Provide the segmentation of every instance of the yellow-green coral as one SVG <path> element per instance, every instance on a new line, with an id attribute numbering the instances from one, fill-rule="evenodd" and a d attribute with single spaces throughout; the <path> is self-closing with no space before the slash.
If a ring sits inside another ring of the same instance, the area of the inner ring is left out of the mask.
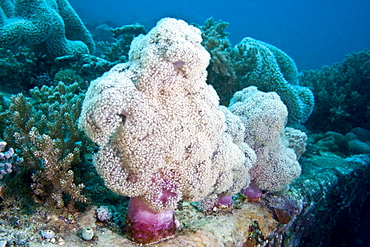
<path id="1" fill-rule="evenodd" d="M 8 124 L 5 131 L 5 140 L 11 143 L 20 150 L 20 154 L 25 158 L 24 167 L 30 171 L 34 171 L 32 188 L 34 193 L 41 202 L 49 205 L 63 206 L 63 195 L 66 194 L 70 196 L 70 205 L 76 201 L 87 202 L 86 198 L 81 193 L 83 185 L 75 185 L 74 178 L 73 165 L 79 162 L 80 158 L 80 152 L 85 151 L 89 146 L 87 139 L 82 132 L 77 129 L 77 119 L 80 114 L 82 102 L 84 94 L 77 94 L 78 85 L 77 83 L 67 86 L 61 82 L 55 87 L 50 87 L 44 86 L 40 89 L 36 88 L 30 91 L 32 98 L 27 98 L 22 93 L 12 97 L 9 112 L 5 117 Z"/>

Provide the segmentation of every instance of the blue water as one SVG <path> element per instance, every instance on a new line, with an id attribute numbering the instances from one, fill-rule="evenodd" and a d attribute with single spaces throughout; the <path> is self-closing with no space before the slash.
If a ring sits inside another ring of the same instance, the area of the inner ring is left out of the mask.
<path id="1" fill-rule="evenodd" d="M 347 53 L 359 51 L 365 48 L 370 48 L 370 0 L 240 0 L 236 1 L 216 0 L 167 0 L 159 1 L 137 0 L 133 1 L 113 0 L 69 0 L 71 4 L 80 16 L 84 22 L 97 24 L 109 21 L 114 23 L 118 26 L 135 23 L 140 23 L 146 26 L 148 30 L 152 28 L 158 20 L 164 17 L 171 17 L 183 19 L 188 22 L 203 24 L 207 18 L 212 17 L 231 23 L 226 31 L 230 32 L 229 38 L 233 45 L 237 44 L 243 37 L 249 36 L 274 45 L 286 52 L 295 60 L 299 69 L 318 69 L 325 65 L 330 65 L 335 62 L 340 62 Z"/>

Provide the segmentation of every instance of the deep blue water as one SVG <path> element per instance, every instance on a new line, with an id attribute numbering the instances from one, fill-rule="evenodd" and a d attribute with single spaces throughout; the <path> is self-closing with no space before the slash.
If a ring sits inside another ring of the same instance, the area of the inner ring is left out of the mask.
<path id="1" fill-rule="evenodd" d="M 230 32 L 229 38 L 233 45 L 237 44 L 243 37 L 249 36 L 277 46 L 291 56 L 296 62 L 299 69 L 318 69 L 323 66 L 342 61 L 346 54 L 359 51 L 365 48 L 370 48 L 370 0 L 240 0 L 236 1 L 218 0 L 167 0 L 157 1 L 137 0 L 133 1 L 115 0 L 69 0 L 71 4 L 80 16 L 84 22 L 100 24 L 109 21 L 114 23 L 118 26 L 135 23 L 142 23 L 149 31 L 161 17 L 171 17 L 183 19 L 188 22 L 203 24 L 207 18 L 212 17 L 231 23 L 226 31 Z"/>

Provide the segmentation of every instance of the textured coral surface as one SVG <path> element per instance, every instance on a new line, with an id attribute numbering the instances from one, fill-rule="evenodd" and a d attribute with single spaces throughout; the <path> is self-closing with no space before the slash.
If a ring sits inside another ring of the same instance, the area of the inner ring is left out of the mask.
<path id="1" fill-rule="evenodd" d="M 205 83 L 209 55 L 200 44 L 201 39 L 199 30 L 179 20 L 167 18 L 160 21 L 157 26 L 146 35 L 135 38 L 130 51 L 130 62 L 118 65 L 109 72 L 92 83 L 87 93 L 80 121 L 80 125 L 90 137 L 100 145 L 100 150 L 95 159 L 95 163 L 107 186 L 117 193 L 132 197 L 141 196 L 156 212 L 175 208 L 178 200 L 199 201 L 212 192 L 221 193 L 233 187 L 233 176 L 237 176 L 241 183 L 233 189 L 235 194 L 242 186 L 248 183 L 250 165 L 242 152 L 225 131 L 224 115 L 218 108 L 218 97 L 213 88 Z"/>

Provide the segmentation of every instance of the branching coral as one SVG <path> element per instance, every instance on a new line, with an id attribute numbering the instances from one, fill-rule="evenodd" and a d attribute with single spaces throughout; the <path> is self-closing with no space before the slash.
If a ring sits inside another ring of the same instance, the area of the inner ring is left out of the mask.
<path id="1" fill-rule="evenodd" d="M 93 53 L 95 49 L 95 45 L 90 34 L 76 13 L 69 4 L 67 0 L 18 0 L 14 2 L 7 0 L 1 6 L 0 33 L 1 31 L 0 42 L 0 47 L 7 48 L 16 48 L 21 45 L 37 46 L 37 49 L 45 49 L 48 54 L 53 57 L 61 56 L 69 54 L 84 53 Z"/>
<path id="2" fill-rule="evenodd" d="M 313 129 L 325 132 L 330 130 L 339 132 L 344 134 L 356 127 L 361 127 L 366 129 L 370 129 L 370 116 L 369 112 L 370 106 L 370 97 L 368 93 L 370 90 L 370 59 L 370 50 L 364 50 L 360 52 L 349 54 L 341 63 L 337 63 L 330 66 L 325 66 L 320 70 L 303 71 L 300 80 L 302 84 L 310 88 L 315 94 L 315 100 L 317 103 L 311 117 L 306 124 Z"/>
<path id="3" fill-rule="evenodd" d="M 137 24 L 130 25 L 125 25 L 121 27 L 115 28 L 110 29 L 113 35 L 113 42 L 103 41 L 97 43 L 98 52 L 102 53 L 101 57 L 108 60 L 112 62 L 119 62 L 123 63 L 128 61 L 128 54 L 130 49 L 130 45 L 133 39 L 141 34 L 146 34 L 147 32 L 144 26 Z"/>
<path id="4" fill-rule="evenodd" d="M 213 85 L 219 96 L 222 104 L 226 104 L 235 92 L 229 88 L 233 86 L 233 82 L 235 79 L 235 73 L 232 62 L 231 55 L 231 44 L 227 38 L 228 34 L 225 30 L 228 26 L 229 23 L 220 20 L 216 21 L 212 18 L 206 19 L 205 26 L 198 26 L 202 31 L 202 37 L 203 39 L 202 44 L 211 55 L 210 65 L 207 68 L 208 73 L 207 82 L 212 85 Z"/>
<path id="5" fill-rule="evenodd" d="M 32 99 L 27 98 L 20 94 L 12 97 L 10 107 L 6 119 L 8 125 L 5 132 L 5 139 L 15 147 L 19 149 L 24 160 L 24 167 L 34 173 L 32 177 L 34 182 L 32 188 L 38 200 L 50 206 L 56 204 L 60 207 L 64 205 L 63 194 L 67 194 L 71 197 L 69 206 L 76 201 L 86 202 L 86 198 L 81 193 L 83 185 L 76 186 L 73 181 L 73 174 L 72 165 L 80 160 L 80 150 L 85 150 L 88 146 L 87 139 L 83 137 L 83 133 L 77 129 L 77 119 L 80 113 L 83 98 L 83 94 L 78 95 L 74 94 L 77 88 L 77 83 L 73 84 L 68 87 L 61 83 L 56 87 L 50 87 L 44 86 L 40 89 L 36 88 L 31 91 Z"/>
<path id="6" fill-rule="evenodd" d="M 45 206 L 51 206 L 56 203 L 57 207 L 64 207 L 63 193 L 68 194 L 72 199 L 69 205 L 70 207 L 75 201 L 80 201 L 86 203 L 87 199 L 80 193 L 84 187 L 84 185 L 80 183 L 77 187 L 74 183 L 74 172 L 71 170 L 72 164 L 78 162 L 80 151 L 77 146 L 73 151 L 68 153 L 64 158 L 63 155 L 63 149 L 62 142 L 58 139 L 53 139 L 48 135 L 39 135 L 37 128 L 33 127 L 29 133 L 30 142 L 32 145 L 32 156 L 42 162 L 42 169 L 33 174 L 32 178 L 34 182 L 31 187 L 36 195 L 41 199 Z M 51 191 L 48 187 L 52 187 Z"/>
<path id="7" fill-rule="evenodd" d="M 243 186 L 248 184 L 248 171 L 252 162 L 235 143 L 232 136 L 226 132 L 224 113 L 218 109 L 218 97 L 213 88 L 206 84 L 206 69 L 210 56 L 201 45 L 200 31 L 180 20 L 164 18 L 146 35 L 135 38 L 131 46 L 128 63 L 117 65 L 100 78 L 91 83 L 84 102 L 80 120 L 80 125 L 90 138 L 101 146 L 94 161 L 98 171 L 104 179 L 107 186 L 117 193 L 131 197 L 128 213 L 128 233 L 131 238 L 140 243 L 149 243 L 173 236 L 174 227 L 173 210 L 181 199 L 189 201 L 198 201 L 213 193 L 219 194 L 231 190 L 235 193 Z M 233 189 L 236 176 L 241 182 Z"/>

